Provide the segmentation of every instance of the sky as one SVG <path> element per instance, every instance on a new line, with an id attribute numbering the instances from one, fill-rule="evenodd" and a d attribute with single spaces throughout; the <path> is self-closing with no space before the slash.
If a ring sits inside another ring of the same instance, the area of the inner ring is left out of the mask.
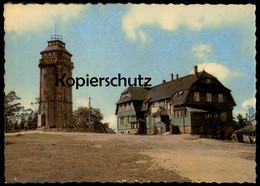
<path id="1" fill-rule="evenodd" d="M 5 73 L 4 77 L 6 94 L 12 90 L 16 91 L 17 95 L 22 98 L 21 103 L 26 108 L 31 108 L 31 104 L 39 94 L 40 71 L 38 66 L 41 51 L 47 47 L 47 43 L 55 33 L 55 23 L 56 25 L 56 34 L 62 35 L 68 51 L 73 55 L 72 60 L 74 64 L 73 77 L 85 77 L 87 73 L 91 77 L 115 77 L 119 73 L 124 77 L 138 77 L 139 73 L 143 77 L 152 77 L 151 83 L 153 86 L 161 83 L 163 79 L 169 82 L 171 73 L 177 74 L 181 77 L 190 74 L 193 66 L 197 64 L 199 72 L 204 69 L 219 79 L 223 85 L 230 89 L 237 105 L 232 112 L 235 117 L 239 114 L 245 115 L 249 106 L 255 107 L 256 82 L 255 73 L 256 62 L 255 57 L 256 53 L 255 46 L 256 39 L 255 34 L 255 6 L 250 4 L 244 5 L 149 5 L 141 4 L 137 5 L 129 4 L 125 5 L 121 4 L 94 5 L 88 4 L 71 4 L 67 5 L 61 4 L 54 5 L 48 4 L 39 5 L 35 4 L 4 4 L 5 52 Z M 73 85 L 73 109 L 83 106 L 87 107 L 89 97 L 91 97 L 91 106 L 100 109 L 104 116 L 104 121 L 109 122 L 111 128 L 116 129 L 116 118 L 115 114 L 116 104 L 120 97 L 122 91 L 128 88 L 123 86 L 119 87 L 108 86 L 98 87 L 85 86 L 78 89 Z"/>

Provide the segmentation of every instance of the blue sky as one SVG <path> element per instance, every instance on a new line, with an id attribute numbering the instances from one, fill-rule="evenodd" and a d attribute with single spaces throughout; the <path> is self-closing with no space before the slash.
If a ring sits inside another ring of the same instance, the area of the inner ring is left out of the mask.
<path id="1" fill-rule="evenodd" d="M 73 54 L 72 59 L 74 63 L 73 77 L 85 77 L 86 73 L 91 77 L 113 77 L 120 73 L 125 77 L 137 77 L 139 73 L 144 77 L 152 77 L 151 85 L 157 85 L 164 79 L 169 80 L 172 73 L 184 76 L 190 73 L 194 65 L 198 65 L 199 71 L 203 69 L 217 77 L 223 85 L 232 90 L 232 94 L 237 104 L 232 115 L 236 116 L 238 113 L 245 114 L 248 105 L 255 106 L 256 81 L 255 76 L 255 6 L 251 5 L 146 5 L 123 5 L 117 4 L 99 5 L 78 5 L 74 4 L 66 5 L 37 5 L 5 4 L 4 11 L 5 21 L 4 25 L 5 31 L 5 93 L 14 90 L 22 99 L 22 104 L 27 108 L 31 107 L 30 103 L 39 95 L 39 70 L 38 65 L 41 51 L 47 47 L 47 42 L 54 33 L 56 24 L 57 34 L 62 35 L 68 51 Z M 110 122 L 111 128 L 116 128 L 115 104 L 119 99 L 121 92 L 128 87 L 82 87 L 77 90 L 74 85 L 73 90 L 73 108 L 76 109 L 80 106 L 88 106 L 88 98 L 91 97 L 93 107 L 101 109 L 105 121 Z"/>

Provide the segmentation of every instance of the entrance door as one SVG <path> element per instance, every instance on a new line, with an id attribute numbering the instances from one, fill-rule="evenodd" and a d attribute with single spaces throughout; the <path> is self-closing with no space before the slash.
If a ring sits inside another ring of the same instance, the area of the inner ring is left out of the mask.
<path id="1" fill-rule="evenodd" d="M 139 128 L 138 133 L 141 134 L 146 134 L 146 123 L 144 122 L 139 122 Z"/>
<path id="2" fill-rule="evenodd" d="M 46 126 L 46 114 L 43 114 L 41 119 L 42 123 L 41 121 L 42 126 Z"/>

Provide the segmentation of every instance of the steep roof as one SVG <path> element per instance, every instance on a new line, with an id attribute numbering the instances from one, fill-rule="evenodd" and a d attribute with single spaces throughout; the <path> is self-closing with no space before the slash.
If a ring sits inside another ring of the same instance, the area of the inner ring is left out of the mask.
<path id="1" fill-rule="evenodd" d="M 41 53 L 51 51 L 57 51 L 57 50 L 65 52 L 71 55 L 71 56 L 73 55 L 69 53 L 71 52 L 68 52 L 66 48 L 61 46 L 62 45 L 56 44 L 52 45 L 47 45 L 49 46 L 42 51 L 41 52 Z M 60 40 L 59 42 L 61 42 Z"/>
<path id="2" fill-rule="evenodd" d="M 186 76 L 167 82 L 157 85 L 149 89 L 146 89 L 142 87 L 130 87 L 123 92 L 122 94 L 126 93 L 130 93 L 131 97 L 129 97 L 121 98 L 117 103 L 117 104 L 125 102 L 132 100 L 144 100 L 141 110 L 144 111 L 148 109 L 148 104 L 145 104 L 145 103 L 157 101 L 165 99 L 171 99 L 173 100 L 173 104 L 176 105 L 185 103 L 187 96 L 188 96 L 191 89 L 216 90 L 220 90 L 228 92 L 230 92 L 231 91 L 220 83 L 220 82 L 216 84 L 199 83 L 198 79 L 208 79 L 217 80 L 217 78 L 203 70 L 203 71 L 199 72 L 196 74 L 190 74 Z M 231 97 L 235 106 L 235 103 L 232 97 L 231 95 Z"/>
<path id="3" fill-rule="evenodd" d="M 160 84 L 151 88 L 149 92 L 145 98 L 145 101 L 149 101 L 148 100 L 151 102 L 160 100 L 164 99 L 169 98 L 178 91 L 188 90 L 194 82 L 198 80 L 198 78 L 206 71 L 201 71 L 203 72 L 198 72 L 198 75 L 194 75 L 192 74 L 182 77 L 179 78 L 172 81 Z M 214 78 L 216 79 L 213 75 L 212 78 Z M 183 96 L 182 96 L 183 98 L 185 97 Z M 186 91 L 185 93 L 187 93 Z"/>
<path id="4" fill-rule="evenodd" d="M 149 90 L 148 88 L 140 87 L 130 87 L 128 88 L 122 92 L 120 100 L 115 104 L 118 104 L 134 100 L 144 100 L 145 97 Z M 126 93 L 129 93 L 130 96 L 126 97 L 123 98 L 122 95 Z"/>

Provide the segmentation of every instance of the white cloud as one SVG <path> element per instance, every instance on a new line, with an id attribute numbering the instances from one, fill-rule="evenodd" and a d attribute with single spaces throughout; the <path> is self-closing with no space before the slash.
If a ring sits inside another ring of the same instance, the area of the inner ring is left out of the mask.
<path id="1" fill-rule="evenodd" d="M 243 100 L 242 106 L 243 108 L 248 109 L 248 106 L 253 106 L 251 107 L 255 108 L 256 100 L 256 98 L 251 98 L 249 99 L 248 99 L 244 101 Z"/>
<path id="2" fill-rule="evenodd" d="M 202 63 L 204 64 L 200 64 L 196 65 L 198 66 L 198 71 L 200 71 L 204 70 L 209 73 L 213 75 L 219 79 L 221 81 L 227 78 L 230 74 L 230 70 L 225 66 L 221 64 L 217 63 Z"/>
<path id="3" fill-rule="evenodd" d="M 214 49 L 211 44 L 199 43 L 201 44 L 197 44 L 192 47 L 192 50 L 195 56 L 200 59 L 203 63 L 197 65 L 198 67 L 198 71 L 202 71 L 203 69 L 209 73 L 215 76 L 221 81 L 226 80 L 224 79 L 238 77 L 244 74 L 237 70 L 231 70 L 227 67 L 222 64 L 215 62 L 214 53 Z"/>
<path id="4" fill-rule="evenodd" d="M 209 44 L 197 44 L 199 45 L 195 45 L 192 49 L 192 52 L 193 50 L 195 56 L 201 59 L 202 61 L 207 62 L 210 60 L 210 56 L 213 52 L 213 49 L 211 45 Z"/>
<path id="5" fill-rule="evenodd" d="M 223 65 L 218 63 L 213 62 L 211 63 L 207 63 L 197 64 L 198 68 L 198 71 L 200 71 L 204 70 L 209 73 L 213 75 L 221 81 L 225 80 L 229 78 L 239 77 L 243 74 L 238 71 L 233 71 L 229 70 L 226 66 Z M 192 72 L 193 71 L 189 72 L 192 73 Z"/>
<path id="6" fill-rule="evenodd" d="M 4 18 L 5 16 L 4 28 L 6 33 L 13 31 L 19 34 L 29 31 L 33 30 L 34 31 L 40 30 L 44 27 L 53 27 L 57 19 L 65 22 L 78 17 L 86 6 L 73 4 L 66 5 L 62 4 L 53 5 L 51 4 L 43 4 L 45 5 L 33 4 L 24 5 L 22 4 L 11 4 L 9 3 L 4 5 Z"/>
<path id="7" fill-rule="evenodd" d="M 109 123 L 109 127 L 115 129 L 117 128 L 117 119 L 115 115 L 110 115 L 112 116 L 104 117 L 103 121 L 104 119 L 104 122 L 108 122 Z"/>
<path id="8" fill-rule="evenodd" d="M 149 5 L 142 4 L 138 5 L 132 5 L 128 13 L 122 17 L 122 28 L 126 33 L 127 37 L 132 40 L 141 39 L 139 33 L 143 26 L 149 25 L 156 26 L 168 31 L 173 31 L 183 26 L 190 30 L 195 31 L 199 31 L 206 28 L 211 29 L 221 28 L 226 27 L 233 25 L 238 25 L 247 28 L 251 23 L 255 21 L 255 5 L 187 5 L 175 5 L 171 4 L 167 5 L 154 5 L 156 4 Z M 145 35 L 146 36 L 145 32 L 143 32 L 141 37 Z"/>

